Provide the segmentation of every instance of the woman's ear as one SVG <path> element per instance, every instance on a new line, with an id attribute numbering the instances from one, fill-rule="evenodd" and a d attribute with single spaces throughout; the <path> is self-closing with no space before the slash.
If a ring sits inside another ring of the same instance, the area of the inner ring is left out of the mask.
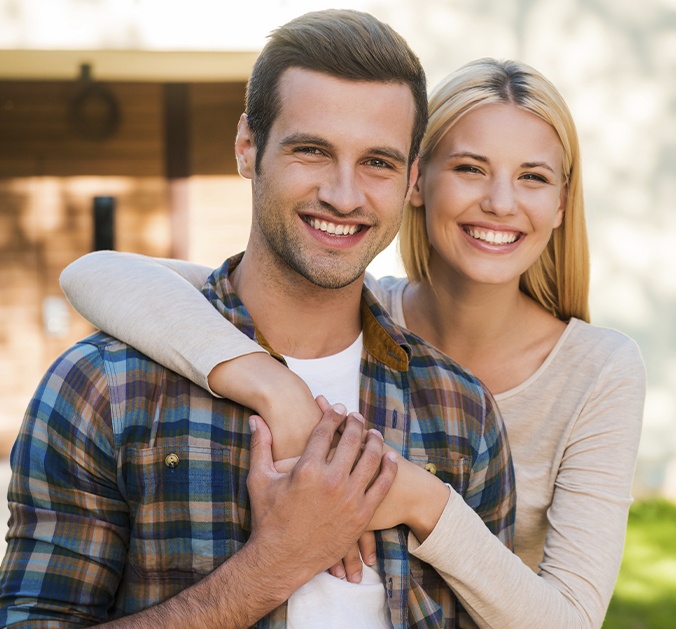
<path id="1" fill-rule="evenodd" d="M 567 202 L 568 186 L 567 182 L 562 188 L 560 196 L 559 205 L 555 217 L 553 227 L 554 229 L 559 227 L 562 223 Z"/>

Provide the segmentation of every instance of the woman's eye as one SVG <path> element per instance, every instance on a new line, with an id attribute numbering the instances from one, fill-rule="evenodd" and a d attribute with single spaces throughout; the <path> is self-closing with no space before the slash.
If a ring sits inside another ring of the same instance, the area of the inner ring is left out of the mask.
<path id="1" fill-rule="evenodd" d="M 456 172 L 478 173 L 482 173 L 480 169 L 474 166 L 467 164 L 462 164 L 455 167 Z"/>
<path id="2" fill-rule="evenodd" d="M 533 181 L 543 183 L 548 183 L 548 181 L 544 176 L 534 173 L 527 173 L 522 176 L 522 178 L 529 181 Z"/>

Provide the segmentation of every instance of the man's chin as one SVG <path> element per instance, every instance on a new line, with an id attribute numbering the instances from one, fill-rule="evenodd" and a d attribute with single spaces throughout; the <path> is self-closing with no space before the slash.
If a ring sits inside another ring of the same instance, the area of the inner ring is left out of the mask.
<path id="1" fill-rule="evenodd" d="M 343 289 L 363 280 L 364 270 L 359 271 L 351 268 L 350 272 L 333 270 L 323 270 L 313 269 L 309 271 L 297 271 L 308 283 L 318 288 L 333 290 Z"/>

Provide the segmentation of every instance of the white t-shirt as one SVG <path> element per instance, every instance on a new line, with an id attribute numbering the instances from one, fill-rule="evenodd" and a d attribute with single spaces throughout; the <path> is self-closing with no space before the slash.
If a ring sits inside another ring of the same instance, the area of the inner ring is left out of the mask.
<path id="1" fill-rule="evenodd" d="M 322 572 L 295 591 L 288 601 L 287 626 L 291 629 L 341 628 L 362 629 L 391 628 L 383 581 L 378 571 L 364 564 L 361 583 L 355 584 L 337 578 L 326 572 Z M 298 359 L 284 356 L 290 369 L 304 380 L 315 397 L 320 394 L 324 395 L 330 403 L 342 402 L 350 412 L 359 410 L 359 393 L 360 367 L 364 336 L 360 334 L 352 345 L 335 355 L 314 359 Z"/>

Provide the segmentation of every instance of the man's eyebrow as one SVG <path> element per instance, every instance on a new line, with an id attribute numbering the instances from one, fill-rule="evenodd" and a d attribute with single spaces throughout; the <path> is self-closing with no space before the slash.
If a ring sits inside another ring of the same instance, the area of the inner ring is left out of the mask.
<path id="1" fill-rule="evenodd" d="M 287 136 L 280 141 L 280 146 L 293 146 L 306 144 L 322 148 L 333 149 L 333 144 L 321 137 L 308 134 L 298 133 L 294 133 Z M 365 151 L 365 154 L 382 157 L 399 164 L 406 164 L 408 161 L 408 157 L 398 150 L 394 148 L 386 147 L 371 147 Z"/>
<path id="2" fill-rule="evenodd" d="M 280 142 L 280 146 L 291 146 L 295 145 L 308 144 L 325 148 L 332 148 L 332 144 L 326 140 L 318 136 L 300 133 L 295 133 L 283 138 Z"/>
<path id="3" fill-rule="evenodd" d="M 408 164 L 408 157 L 404 155 L 401 151 L 393 148 L 383 147 L 373 147 L 366 152 L 371 155 L 383 157 L 389 160 L 399 164 Z"/>

